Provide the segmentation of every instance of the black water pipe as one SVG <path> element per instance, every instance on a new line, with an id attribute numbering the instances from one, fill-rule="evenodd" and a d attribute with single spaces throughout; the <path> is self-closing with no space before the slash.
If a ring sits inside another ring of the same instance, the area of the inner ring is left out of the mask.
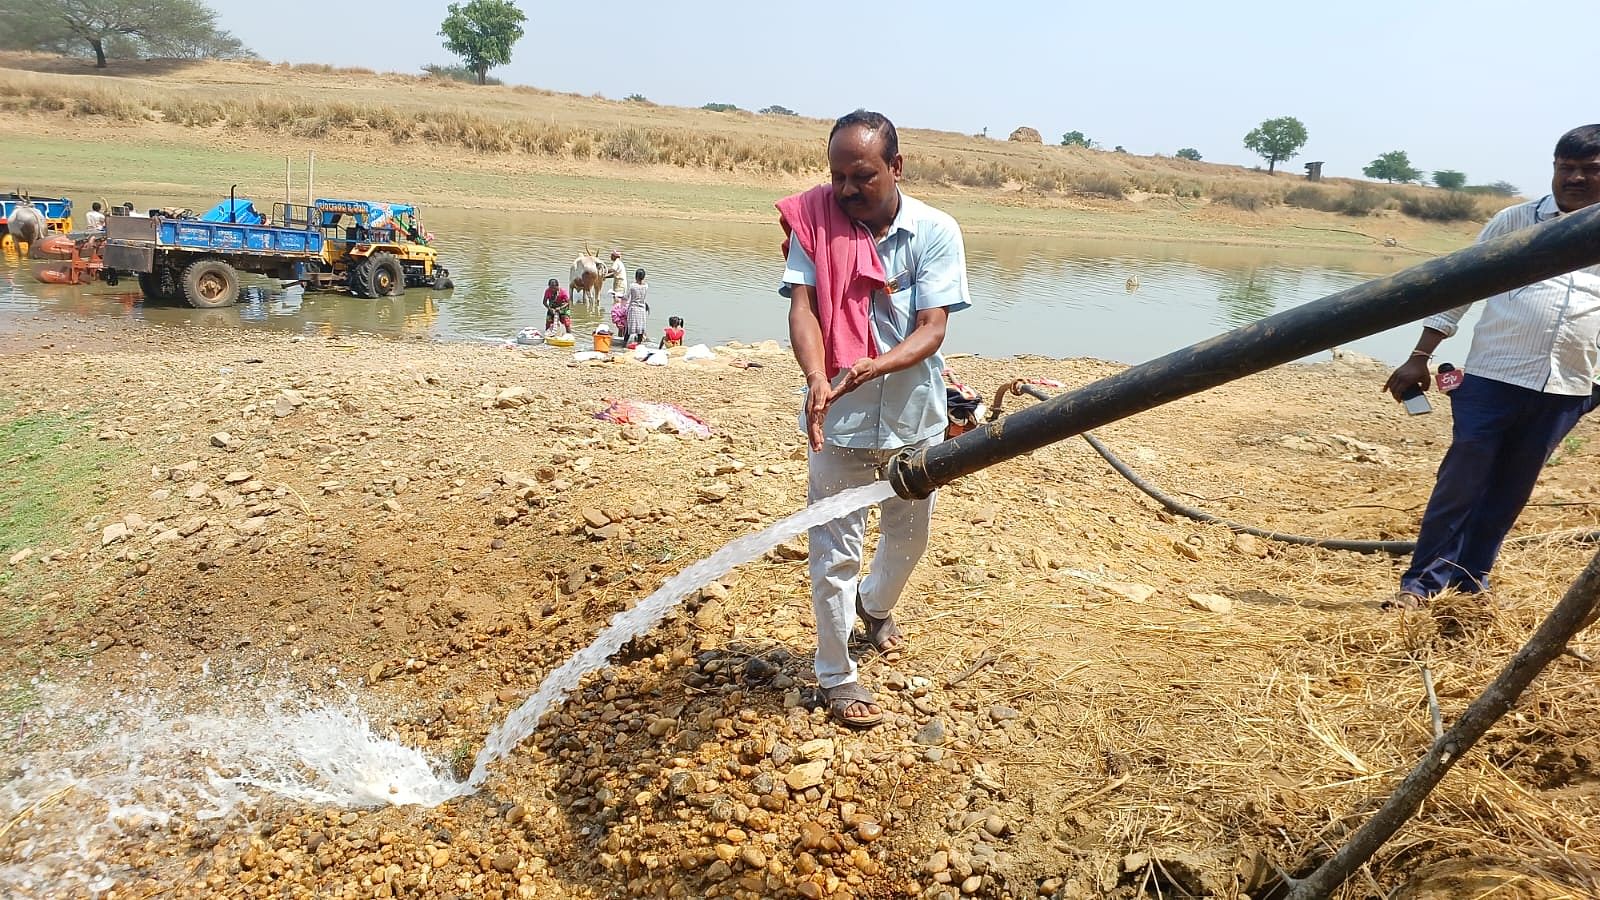
<path id="1" fill-rule="evenodd" d="M 1372 281 L 1274 315 L 1060 395 L 929 448 L 905 452 L 887 464 L 885 477 L 902 498 L 922 498 L 954 479 L 1102 425 L 1314 353 L 1526 285 L 1600 263 L 1600 205 L 1595 205 Z"/>
<path id="2" fill-rule="evenodd" d="M 1178 500 L 1143 478 L 1092 433 L 1085 431 L 1080 435 L 1102 459 L 1131 484 L 1170 512 L 1200 522 L 1221 525 L 1236 533 L 1246 534 L 1281 543 L 1363 553 L 1411 554 L 1417 543 L 1410 541 L 1330 538 L 1295 534 L 1268 530 L 1226 519 Z M 1045 402 L 1053 398 L 1031 385 L 1019 384 L 1015 389 Z"/>
<path id="3" fill-rule="evenodd" d="M 230 189 L 229 218 L 230 224 L 237 224 L 236 201 L 235 196 L 236 194 L 237 184 L 233 184 Z"/>

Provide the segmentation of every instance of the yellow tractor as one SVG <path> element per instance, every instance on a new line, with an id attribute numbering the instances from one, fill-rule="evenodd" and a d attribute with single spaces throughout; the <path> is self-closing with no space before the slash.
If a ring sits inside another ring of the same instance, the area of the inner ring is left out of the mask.
<path id="1" fill-rule="evenodd" d="M 442 291 L 454 288 L 449 271 L 437 264 L 437 253 L 419 221 L 417 209 L 413 205 L 353 200 L 318 199 L 308 211 L 304 206 L 288 212 L 290 216 L 301 209 L 324 234 L 321 260 L 301 264 L 298 279 L 307 290 L 347 290 L 359 297 L 385 297 L 403 292 L 406 287 L 426 287 Z"/>

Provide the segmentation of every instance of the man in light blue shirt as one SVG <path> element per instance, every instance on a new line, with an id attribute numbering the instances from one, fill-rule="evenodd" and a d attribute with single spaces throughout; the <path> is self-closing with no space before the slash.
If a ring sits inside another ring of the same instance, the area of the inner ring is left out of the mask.
<path id="1" fill-rule="evenodd" d="M 816 304 L 817 269 L 797 239 L 791 241 L 780 293 L 790 299 L 789 327 L 794 352 L 808 383 L 801 423 L 810 443 L 808 496 L 811 502 L 875 480 L 880 467 L 896 453 L 937 443 L 945 431 L 948 416 L 940 353 L 949 314 L 970 307 L 963 240 L 954 218 L 898 191 L 903 162 L 894 125 L 880 114 L 859 110 L 838 120 L 830 135 L 828 152 L 834 199 L 851 220 L 866 228 L 876 243 L 888 284 L 873 293 L 868 309 L 870 333 L 879 355 L 866 355 L 828 378 L 825 343 Z M 884 653 L 900 648 L 904 640 L 891 614 L 927 544 L 933 500 L 890 499 L 881 503 L 881 537 L 868 577 L 859 580 L 867 511 L 861 510 L 810 531 L 809 571 L 818 633 L 816 673 L 833 717 L 846 725 L 869 728 L 882 720 L 882 713 L 858 679 L 858 669 L 846 650 L 857 617 L 862 620 L 869 643 Z"/>

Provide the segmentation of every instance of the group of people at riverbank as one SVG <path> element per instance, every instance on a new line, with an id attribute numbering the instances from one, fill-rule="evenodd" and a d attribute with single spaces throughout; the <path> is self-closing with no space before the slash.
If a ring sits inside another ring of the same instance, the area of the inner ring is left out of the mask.
<path id="1" fill-rule="evenodd" d="M 971 307 L 961 230 L 953 218 L 903 193 L 898 185 L 903 169 L 895 126 L 882 114 L 859 110 L 836 120 L 826 150 L 832 182 L 777 202 L 786 241 L 779 294 L 789 301 L 789 337 L 807 385 L 799 423 L 808 443 L 810 502 L 877 479 L 883 464 L 904 451 L 929 447 L 944 438 L 949 416 L 940 350 L 952 314 Z M 1445 590 L 1478 595 L 1489 590 L 1489 572 L 1548 458 L 1580 418 L 1600 404 L 1600 266 L 1561 275 L 1488 298 L 1465 362 L 1465 376 L 1452 393 L 1453 435 L 1421 523 L 1416 551 L 1395 595 L 1379 604 L 1385 609 L 1421 609 Z M 892 612 L 928 544 L 934 497 L 919 500 L 895 498 L 880 503 L 880 539 L 866 578 L 861 578 L 867 512 L 860 509 L 810 531 L 809 574 L 818 639 L 814 670 L 830 715 L 847 726 L 872 727 L 884 717 L 848 650 L 858 620 L 870 648 L 892 654 L 907 641 Z M 1551 194 L 1510 207 L 1492 218 L 1478 239 L 1485 242 L 1600 203 L 1600 124 L 1567 131 L 1556 143 Z M 1454 334 L 1468 306 L 1426 319 L 1416 349 L 1383 385 L 1397 400 L 1431 387 L 1431 356 L 1441 341 Z"/>
<path id="2" fill-rule="evenodd" d="M 632 284 L 627 281 L 628 273 L 620 250 L 612 250 L 609 267 L 605 273 L 611 284 L 612 304 L 609 311 L 609 325 L 603 320 L 596 329 L 619 335 L 624 346 L 631 349 L 650 343 L 648 320 L 650 309 L 646 269 L 638 268 L 633 272 Z M 553 335 L 555 326 L 559 324 L 567 336 L 572 333 L 572 295 L 557 278 L 551 277 L 543 294 L 542 303 L 546 311 L 545 330 Z M 661 349 L 682 346 L 685 334 L 684 319 L 672 316 L 657 345 Z"/>

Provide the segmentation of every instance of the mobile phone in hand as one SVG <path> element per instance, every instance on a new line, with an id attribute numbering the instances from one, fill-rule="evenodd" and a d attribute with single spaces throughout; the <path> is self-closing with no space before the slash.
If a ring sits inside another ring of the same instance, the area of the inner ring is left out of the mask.
<path id="1" fill-rule="evenodd" d="M 1418 386 L 1412 385 L 1402 394 L 1401 399 L 1403 405 L 1409 415 L 1418 415 L 1431 413 L 1431 406 L 1422 389 Z"/>

